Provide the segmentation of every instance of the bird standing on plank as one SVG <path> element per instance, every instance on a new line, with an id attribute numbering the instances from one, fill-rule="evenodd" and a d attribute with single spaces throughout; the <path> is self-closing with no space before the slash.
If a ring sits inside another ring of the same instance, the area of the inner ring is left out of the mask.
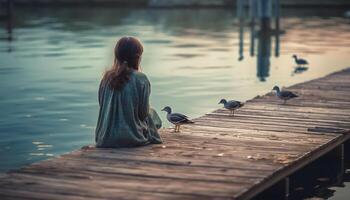
<path id="1" fill-rule="evenodd" d="M 306 59 L 298 58 L 297 55 L 293 55 L 292 57 L 294 58 L 295 62 L 298 66 L 302 66 L 310 64 L 307 62 L 309 61 L 304 60 Z"/>
<path id="2" fill-rule="evenodd" d="M 195 123 L 193 121 L 189 120 L 187 116 L 179 113 L 172 113 L 172 110 L 168 105 L 161 110 L 167 112 L 167 120 L 171 123 L 175 125 L 175 131 L 173 132 L 179 132 L 180 130 L 180 125 L 185 124 Z"/>
<path id="3" fill-rule="evenodd" d="M 220 104 L 224 104 L 224 108 L 225 108 L 231 111 L 231 115 L 234 116 L 234 110 L 235 110 L 242 107 L 245 104 L 239 101 L 231 100 L 227 101 L 226 99 L 220 99 L 222 100 L 218 103 Z"/>
<path id="4" fill-rule="evenodd" d="M 291 99 L 294 98 L 298 97 L 297 95 L 292 92 L 288 91 L 281 91 L 279 87 L 278 86 L 274 86 L 272 90 L 275 90 L 276 92 L 276 96 L 280 99 L 284 101 L 284 104 L 286 104 L 286 101 Z"/>

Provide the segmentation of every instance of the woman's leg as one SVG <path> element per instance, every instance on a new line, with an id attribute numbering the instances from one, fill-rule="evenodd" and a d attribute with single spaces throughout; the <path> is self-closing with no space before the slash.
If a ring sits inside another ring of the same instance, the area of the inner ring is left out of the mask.
<path id="1" fill-rule="evenodd" d="M 160 129 L 162 126 L 162 122 L 159 116 L 156 111 L 152 108 L 150 108 L 149 114 L 150 118 L 154 121 L 153 122 L 157 129 Z"/>

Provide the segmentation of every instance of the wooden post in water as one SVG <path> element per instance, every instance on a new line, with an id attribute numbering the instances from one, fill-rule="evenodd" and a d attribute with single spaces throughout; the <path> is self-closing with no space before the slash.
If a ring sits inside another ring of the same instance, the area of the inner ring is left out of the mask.
<path id="1" fill-rule="evenodd" d="M 331 176 L 336 178 L 335 182 L 340 184 L 342 181 L 344 175 L 345 169 L 344 164 L 345 166 L 345 143 L 341 144 L 327 154 L 325 155 L 323 159 L 327 162 L 333 165 L 334 165 L 335 169 L 332 175 Z"/>
<path id="2" fill-rule="evenodd" d="M 330 163 L 335 163 L 333 164 L 337 165 L 336 179 L 337 179 L 336 182 L 341 184 L 343 176 L 345 171 L 344 164 L 344 149 L 345 145 L 343 144 L 342 144 L 337 147 L 331 152 L 328 154 L 330 154 L 328 157 L 330 161 Z"/>
<path id="3" fill-rule="evenodd" d="M 290 182 L 289 177 L 286 177 L 284 183 L 285 181 L 285 200 L 289 200 L 290 192 Z"/>
<path id="4" fill-rule="evenodd" d="M 346 164 L 350 163 L 350 140 L 349 140 L 345 142 L 344 145 L 344 163 Z M 344 166 L 347 168 L 350 166 Z"/>
<path id="5" fill-rule="evenodd" d="M 337 180 L 340 182 L 341 182 L 345 172 L 345 166 L 344 168 L 345 161 L 344 163 L 345 158 L 344 153 L 345 155 L 345 144 L 341 144 L 338 148 L 338 157 L 340 164 L 340 168 L 339 172 L 337 176 Z"/>

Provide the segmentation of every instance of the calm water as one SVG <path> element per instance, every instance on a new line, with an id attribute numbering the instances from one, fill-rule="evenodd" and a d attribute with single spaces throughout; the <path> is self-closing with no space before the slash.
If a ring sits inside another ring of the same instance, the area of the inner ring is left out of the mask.
<path id="1" fill-rule="evenodd" d="M 60 9 L 18 9 L 12 24 L 1 20 L 0 40 L 0 171 L 4 171 L 64 153 L 94 142 L 94 128 L 96 123 L 98 110 L 97 95 L 98 84 L 103 72 L 112 63 L 112 50 L 117 39 L 125 35 L 139 36 L 145 47 L 142 63 L 143 70 L 149 77 L 152 83 L 151 103 L 159 112 L 164 105 L 171 105 L 175 111 L 182 112 L 192 117 L 196 117 L 220 107 L 217 103 L 222 97 L 231 98 L 243 101 L 270 91 L 274 85 L 287 86 L 320 77 L 350 66 L 350 23 L 342 17 L 343 10 L 282 10 L 279 39 L 270 33 L 262 34 L 258 32 L 259 26 L 255 27 L 255 39 L 251 40 L 251 27 L 247 21 L 240 27 L 234 11 L 217 9 L 201 10 L 151 10 L 139 9 L 135 10 L 103 8 L 62 8 Z M 295 53 L 306 59 L 311 63 L 306 71 L 295 71 L 295 65 L 291 57 Z M 255 49 L 251 50 L 252 41 L 254 41 Z M 163 118 L 165 113 L 160 113 Z"/>

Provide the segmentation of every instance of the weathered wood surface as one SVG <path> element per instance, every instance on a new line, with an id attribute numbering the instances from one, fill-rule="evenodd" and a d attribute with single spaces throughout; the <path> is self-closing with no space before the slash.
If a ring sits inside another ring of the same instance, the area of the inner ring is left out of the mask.
<path id="1" fill-rule="evenodd" d="M 220 109 L 196 119 L 194 125 L 183 126 L 180 133 L 174 133 L 168 129 L 160 130 L 165 143 L 161 145 L 153 145 L 139 148 L 107 149 L 84 148 L 56 158 L 40 162 L 9 173 L 0 179 L 0 199 L 137 199 L 248 199 L 339 145 L 349 138 L 350 120 L 350 68 L 323 78 L 289 87 L 291 91 L 298 93 L 300 97 L 284 105 L 270 94 L 248 101 L 244 107 L 235 113 L 235 117 L 230 117 L 228 111 Z"/>

